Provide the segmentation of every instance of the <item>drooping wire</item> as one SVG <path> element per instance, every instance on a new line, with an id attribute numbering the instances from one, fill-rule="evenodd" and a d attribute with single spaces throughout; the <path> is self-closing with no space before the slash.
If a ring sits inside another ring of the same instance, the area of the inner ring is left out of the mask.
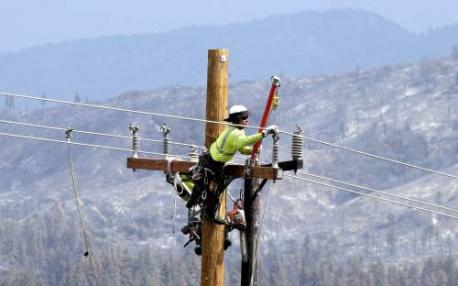
<path id="1" fill-rule="evenodd" d="M 434 211 L 420 207 L 411 205 L 406 203 L 394 201 L 393 200 L 385 199 L 375 195 L 365 193 L 352 190 L 321 182 L 300 177 L 287 174 L 284 174 L 285 177 L 289 177 L 298 180 L 304 181 L 310 183 L 319 185 L 331 188 L 350 193 L 356 194 L 362 196 L 368 197 L 385 202 L 385 203 L 394 204 L 422 211 L 429 213 L 452 218 L 457 219 L 458 219 L 458 216 L 456 216 L 440 212 Z"/>
<path id="2" fill-rule="evenodd" d="M 95 281 L 97 286 L 101 286 L 97 272 L 98 272 L 97 267 L 95 263 L 96 257 L 94 249 L 92 249 L 91 244 L 89 240 L 88 232 L 85 224 L 85 220 L 82 211 L 80 203 L 81 202 L 79 194 L 77 187 L 76 179 L 74 171 L 74 167 L 71 148 L 71 135 L 72 129 L 68 129 L 66 132 L 66 139 L 69 144 L 67 144 L 67 149 L 68 159 L 70 171 L 72 182 L 73 191 L 75 198 L 75 202 L 78 214 L 80 220 L 80 224 L 83 234 L 86 251 L 84 252 L 84 256 L 88 258 L 90 266 L 92 269 Z"/>
<path id="3" fill-rule="evenodd" d="M 0 118 L 0 123 L 7 124 L 23 126 L 29 127 L 42 128 L 46 129 L 63 131 L 67 130 L 67 128 L 52 126 L 27 123 L 20 122 L 7 120 L 1 120 Z M 96 132 L 88 131 L 73 129 L 72 133 L 78 133 L 92 135 L 110 137 L 114 138 L 127 139 L 131 139 L 131 137 L 129 136 L 118 135 Z M 194 144 L 183 143 L 170 141 L 168 143 L 173 145 L 189 147 L 195 147 L 200 149 L 204 149 L 204 147 L 197 146 Z M 154 139 L 142 138 L 140 136 L 139 140 L 144 141 L 158 143 L 163 143 L 163 141 Z"/>
<path id="4" fill-rule="evenodd" d="M 75 142 L 70 142 L 70 143 L 66 141 L 47 138 L 32 136 L 15 134 L 0 132 L 0 136 L 12 137 L 16 138 L 27 139 L 42 141 L 58 143 L 69 144 L 79 146 L 96 148 L 112 150 L 115 151 L 130 152 L 134 151 L 132 149 L 116 147 L 104 145 L 99 145 L 83 143 Z M 146 151 L 137 150 L 140 153 L 160 156 L 164 156 L 166 154 L 161 153 Z M 186 160 L 188 159 L 184 156 L 176 155 L 170 155 L 170 157 L 172 157 Z"/>
<path id="5" fill-rule="evenodd" d="M 458 210 L 439 205 L 427 202 L 417 200 L 413 199 L 403 196 L 395 194 L 366 187 L 359 185 L 354 184 L 339 180 L 334 179 L 327 177 L 321 176 L 314 174 L 302 171 L 298 171 L 299 174 L 302 174 L 307 176 L 316 178 L 348 186 L 364 190 L 375 193 L 398 198 L 407 201 L 415 203 L 433 207 L 456 213 L 458 213 Z"/>

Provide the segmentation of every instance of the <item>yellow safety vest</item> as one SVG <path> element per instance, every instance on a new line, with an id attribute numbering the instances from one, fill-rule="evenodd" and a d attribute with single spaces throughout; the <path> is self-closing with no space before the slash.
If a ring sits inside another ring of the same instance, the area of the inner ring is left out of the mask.
<path id="1" fill-rule="evenodd" d="M 250 155 L 252 149 L 250 145 L 252 145 L 263 138 L 262 133 L 258 133 L 250 136 L 245 135 L 245 131 L 229 124 L 224 130 L 217 139 L 210 147 L 210 154 L 213 160 L 220 162 L 227 162 L 231 160 L 238 150 L 241 154 Z"/>

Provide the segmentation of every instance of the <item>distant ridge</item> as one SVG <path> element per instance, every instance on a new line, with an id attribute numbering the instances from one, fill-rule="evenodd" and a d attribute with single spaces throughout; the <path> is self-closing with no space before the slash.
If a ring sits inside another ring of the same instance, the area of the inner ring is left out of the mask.
<path id="1" fill-rule="evenodd" d="M 231 82 L 266 79 L 272 74 L 285 74 L 289 76 L 336 73 L 355 69 L 407 62 L 429 57 L 437 57 L 449 53 L 453 45 L 458 44 L 457 25 L 435 30 L 425 35 L 414 34 L 377 15 L 363 10 L 341 9 L 321 12 L 307 11 L 286 15 L 276 15 L 260 20 L 222 26 L 196 26 L 178 29 L 166 33 L 124 36 L 108 36 L 39 46 L 14 53 L 0 55 L 0 89 L 59 98 L 73 98 L 76 93 L 93 101 L 106 99 L 128 90 L 148 90 L 153 88 L 180 85 L 205 86 L 207 49 L 225 47 L 230 50 L 230 64 Z"/>

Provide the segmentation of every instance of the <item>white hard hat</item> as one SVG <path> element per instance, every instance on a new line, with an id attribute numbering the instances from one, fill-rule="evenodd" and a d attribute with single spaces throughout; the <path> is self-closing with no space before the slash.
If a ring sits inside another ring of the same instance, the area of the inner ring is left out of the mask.
<path id="1" fill-rule="evenodd" d="M 233 105 L 229 110 L 229 115 L 237 114 L 238 113 L 247 112 L 248 110 L 245 106 L 241 105 Z"/>
<path id="2" fill-rule="evenodd" d="M 234 122 L 234 121 L 239 119 L 242 117 L 248 117 L 249 113 L 247 108 L 245 106 L 241 105 L 234 105 L 230 107 L 229 112 L 229 117 L 225 119 L 225 121 Z"/>

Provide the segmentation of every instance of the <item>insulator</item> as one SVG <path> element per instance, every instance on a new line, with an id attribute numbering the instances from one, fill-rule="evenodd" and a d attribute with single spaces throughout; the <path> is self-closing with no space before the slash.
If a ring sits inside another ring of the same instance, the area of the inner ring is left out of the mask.
<path id="1" fill-rule="evenodd" d="M 133 123 L 131 123 L 129 127 L 130 132 L 131 130 L 132 136 L 132 148 L 133 152 L 132 156 L 135 158 L 138 158 L 138 150 L 139 142 L 137 134 L 139 127 L 137 126 Z"/>
<path id="2" fill-rule="evenodd" d="M 280 138 L 278 132 L 275 132 L 273 138 L 273 142 L 272 159 L 272 167 L 274 168 L 278 168 L 279 149 L 279 144 L 278 142 Z"/>
<path id="3" fill-rule="evenodd" d="M 166 157 L 169 153 L 169 137 L 168 135 L 171 129 L 164 124 L 160 127 L 160 130 L 163 134 L 163 153 Z"/>
<path id="4" fill-rule="evenodd" d="M 292 137 L 292 150 L 291 152 L 293 161 L 294 160 L 300 160 L 302 159 L 303 141 L 303 131 L 298 125 L 297 129 Z"/>
<path id="5" fill-rule="evenodd" d="M 135 133 L 132 138 L 132 143 L 133 157 L 136 158 L 138 157 L 138 137 Z"/>
<path id="6" fill-rule="evenodd" d="M 197 147 L 195 146 L 191 146 L 188 153 L 189 159 L 192 162 L 198 162 L 199 158 L 199 153 L 197 151 Z"/>

